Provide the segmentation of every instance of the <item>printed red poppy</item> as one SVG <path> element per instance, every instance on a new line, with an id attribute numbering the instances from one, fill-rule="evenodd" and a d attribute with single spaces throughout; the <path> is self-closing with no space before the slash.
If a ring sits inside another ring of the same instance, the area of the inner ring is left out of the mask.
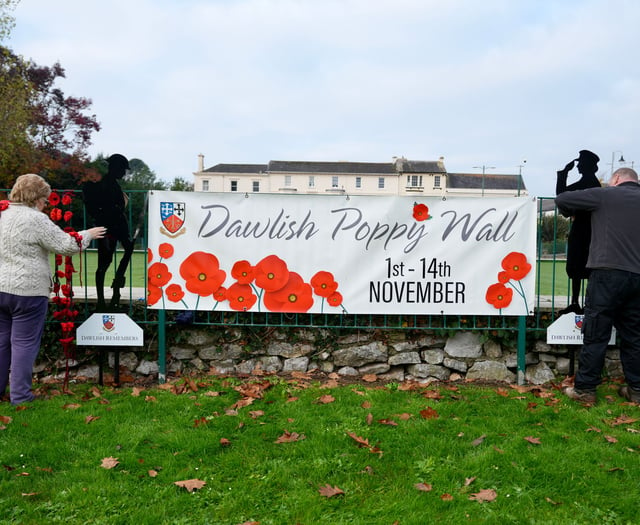
<path id="1" fill-rule="evenodd" d="M 68 193 L 65 193 L 62 198 L 61 200 L 61 204 L 64 205 L 70 205 L 72 202 L 72 194 Z"/>
<path id="2" fill-rule="evenodd" d="M 261 260 L 255 267 L 255 279 L 256 285 L 268 292 L 278 291 L 286 285 L 289 279 L 289 271 L 286 262 L 275 255 L 269 255 Z"/>
<path id="3" fill-rule="evenodd" d="M 253 281 L 255 274 L 255 268 L 248 262 L 250 261 L 242 260 L 236 262 L 233 266 L 231 272 L 231 276 L 236 279 L 238 283 L 243 284 L 249 284 Z"/>
<path id="4" fill-rule="evenodd" d="M 162 290 L 160 287 L 149 284 L 147 288 L 147 304 L 150 306 L 155 304 L 161 299 L 162 295 Z"/>
<path id="5" fill-rule="evenodd" d="M 221 286 L 213 295 L 214 299 L 219 302 L 224 301 L 226 298 L 226 294 L 227 290 L 228 289 L 223 286 Z"/>
<path id="6" fill-rule="evenodd" d="M 310 283 L 313 288 L 314 293 L 319 296 L 327 298 L 333 294 L 338 289 L 338 283 L 334 279 L 332 273 L 324 271 L 319 271 L 311 278 Z"/>
<path id="7" fill-rule="evenodd" d="M 169 243 L 163 243 L 159 245 L 158 252 L 160 257 L 164 259 L 170 258 L 174 253 L 174 247 Z"/>
<path id="8" fill-rule="evenodd" d="M 330 306 L 335 307 L 341 306 L 343 299 L 341 293 L 336 291 L 331 295 L 327 298 L 327 302 Z"/>
<path id="9" fill-rule="evenodd" d="M 513 291 L 511 288 L 507 288 L 503 283 L 497 283 L 488 287 L 486 294 L 486 301 L 497 309 L 501 309 L 507 307 L 512 302 Z"/>
<path id="10" fill-rule="evenodd" d="M 0 212 L 4 211 L 5 210 L 9 207 L 10 201 L 6 200 L 0 200 Z"/>
<path id="11" fill-rule="evenodd" d="M 153 257 L 153 253 L 150 247 L 149 249 L 148 247 L 147 252 L 147 262 L 150 263 L 152 261 Z"/>
<path id="12" fill-rule="evenodd" d="M 180 274 L 185 281 L 185 287 L 189 291 L 203 297 L 211 295 L 223 284 L 226 278 L 226 272 L 220 269 L 218 258 L 214 255 L 209 253 L 198 251 L 190 254 L 180 265 Z"/>
<path id="13" fill-rule="evenodd" d="M 505 284 L 503 283 L 507 283 L 510 279 L 509 273 L 506 271 L 503 271 L 499 272 L 497 277 L 499 282 Z"/>
<path id="14" fill-rule="evenodd" d="M 301 276 L 295 272 L 289 272 L 289 279 L 284 287 L 272 292 L 266 292 L 264 296 L 264 303 L 267 309 L 271 311 L 302 313 L 307 311 L 312 307 L 313 303 L 312 289 L 310 284 L 304 282 Z"/>
<path id="15" fill-rule="evenodd" d="M 423 221 L 431 218 L 429 214 L 429 208 L 424 204 L 419 204 L 415 203 L 413 210 L 413 216 L 416 221 Z"/>
<path id="16" fill-rule="evenodd" d="M 182 300 L 185 294 L 180 285 L 176 284 L 171 284 L 166 288 L 165 293 L 168 300 L 174 302 L 178 302 Z"/>
<path id="17" fill-rule="evenodd" d="M 60 203 L 60 199 L 61 201 L 59 194 L 56 192 L 51 192 L 48 199 L 50 205 L 53 206 L 58 206 Z"/>
<path id="18" fill-rule="evenodd" d="M 528 263 L 525 255 L 518 252 L 510 252 L 502 261 L 502 268 L 507 272 L 508 278 L 518 281 L 524 278 L 528 274 L 531 269 L 531 264 Z"/>
<path id="19" fill-rule="evenodd" d="M 70 211 L 65 211 L 63 215 L 63 219 L 65 222 L 69 222 L 73 216 L 73 213 Z"/>
<path id="20" fill-rule="evenodd" d="M 257 301 L 257 297 L 249 284 L 235 283 L 226 290 L 226 298 L 229 302 L 229 305 L 231 309 L 238 311 L 250 310 Z"/>
<path id="21" fill-rule="evenodd" d="M 168 283 L 172 279 L 172 274 L 170 273 L 167 265 L 163 263 L 158 262 L 149 266 L 148 271 L 148 281 L 149 285 L 161 287 Z"/>

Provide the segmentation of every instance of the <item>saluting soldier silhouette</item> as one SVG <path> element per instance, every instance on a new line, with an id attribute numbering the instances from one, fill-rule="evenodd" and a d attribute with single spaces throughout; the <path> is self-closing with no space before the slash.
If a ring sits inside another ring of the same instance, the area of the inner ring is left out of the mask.
<path id="1" fill-rule="evenodd" d="M 107 309 L 104 296 L 104 283 L 106 273 L 113 260 L 118 241 L 122 245 L 124 252 L 119 262 L 114 279 L 111 286 L 113 290 L 110 306 L 111 310 L 119 308 L 120 298 L 120 289 L 125 286 L 125 273 L 132 255 L 134 244 L 130 236 L 126 212 L 128 199 L 118 183 L 126 174 L 129 169 L 129 163 L 126 157 L 120 154 L 113 154 L 107 159 L 108 167 L 108 172 L 102 179 L 96 182 L 88 182 L 83 185 L 83 193 L 86 209 L 95 222 L 107 228 L 107 235 L 97 241 L 98 253 L 98 262 L 95 276 L 97 296 L 97 311 L 103 311 Z"/>
<path id="2" fill-rule="evenodd" d="M 589 253 L 589 248 L 591 237 L 591 213 L 584 211 L 579 211 L 572 217 L 567 246 L 566 272 L 571 282 L 571 295 L 570 304 L 562 310 L 558 314 L 574 313 L 581 314 L 585 311 L 580 304 L 580 292 L 583 279 L 588 279 L 590 271 L 586 266 Z M 581 150 L 577 159 L 571 161 L 561 170 L 557 172 L 556 195 L 569 191 L 579 190 L 602 186 L 596 175 L 598 168 L 599 157 L 594 153 L 588 150 Z M 580 179 L 574 183 L 567 185 L 568 174 L 577 163 L 578 172 L 582 175 Z"/>

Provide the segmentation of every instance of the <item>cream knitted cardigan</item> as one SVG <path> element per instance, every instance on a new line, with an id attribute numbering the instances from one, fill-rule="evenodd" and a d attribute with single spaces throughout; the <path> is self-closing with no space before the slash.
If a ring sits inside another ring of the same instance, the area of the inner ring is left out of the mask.
<path id="1" fill-rule="evenodd" d="M 53 223 L 47 215 L 34 208 L 18 203 L 12 203 L 0 215 L 0 292 L 23 296 L 49 296 L 52 288 L 52 272 L 49 262 L 49 253 L 53 252 L 65 255 L 77 254 L 81 249 L 74 238 Z M 87 247 L 91 241 L 90 234 L 86 231 L 81 231 L 83 249 Z"/>

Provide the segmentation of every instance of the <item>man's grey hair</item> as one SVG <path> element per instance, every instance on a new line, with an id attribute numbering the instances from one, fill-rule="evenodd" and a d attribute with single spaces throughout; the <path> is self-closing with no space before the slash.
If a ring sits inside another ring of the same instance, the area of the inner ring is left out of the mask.
<path id="1" fill-rule="evenodd" d="M 615 176 L 619 176 L 620 180 L 625 181 L 631 181 L 638 182 L 638 175 L 636 171 L 630 168 L 624 167 L 618 169 L 613 173 L 612 178 Z"/>

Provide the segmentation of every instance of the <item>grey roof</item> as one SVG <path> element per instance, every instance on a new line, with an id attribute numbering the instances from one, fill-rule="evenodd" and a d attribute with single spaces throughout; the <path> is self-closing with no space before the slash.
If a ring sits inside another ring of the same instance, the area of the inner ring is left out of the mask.
<path id="1" fill-rule="evenodd" d="M 268 167 L 269 172 L 321 173 L 339 173 L 362 174 L 396 174 L 395 168 L 393 163 L 383 163 L 349 162 L 345 161 L 333 162 L 307 161 L 270 161 Z"/>
<path id="2" fill-rule="evenodd" d="M 433 161 L 419 161 L 403 159 L 401 161 L 401 171 L 405 173 L 446 173 L 446 172 L 443 162 Z"/>
<path id="3" fill-rule="evenodd" d="M 526 190 L 524 182 L 520 175 L 508 175 L 468 173 L 447 173 L 447 187 L 451 189 L 479 189 L 483 188 L 489 190 Z"/>
<path id="4" fill-rule="evenodd" d="M 264 172 L 267 168 L 267 164 L 218 164 L 203 171 L 205 172 L 220 173 L 259 173 Z"/>

